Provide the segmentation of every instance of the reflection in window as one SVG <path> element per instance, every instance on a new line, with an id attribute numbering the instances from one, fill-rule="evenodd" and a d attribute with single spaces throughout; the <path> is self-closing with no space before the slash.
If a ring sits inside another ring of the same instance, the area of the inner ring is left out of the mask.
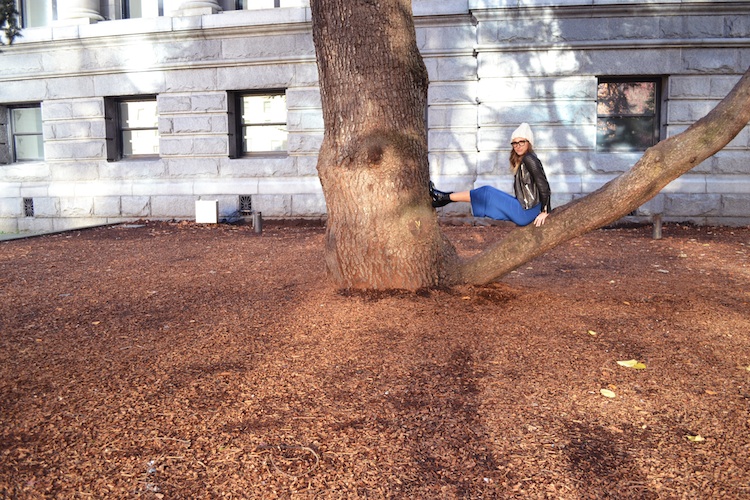
<path id="1" fill-rule="evenodd" d="M 171 14 L 179 9 L 181 3 L 185 0 L 123 0 L 123 18 L 142 18 L 157 17 Z"/>
<path id="2" fill-rule="evenodd" d="M 287 114 L 286 97 L 283 93 L 278 95 L 242 95 L 240 101 L 241 109 L 242 147 L 243 153 L 286 152 L 287 148 L 287 126 L 286 122 Z"/>
<path id="3" fill-rule="evenodd" d="M 14 162 L 44 160 L 43 135 L 42 128 L 41 107 L 38 105 L 25 107 L 15 107 L 10 109 L 10 119 Z"/>
<path id="4" fill-rule="evenodd" d="M 159 154 L 158 117 L 157 103 L 154 99 L 145 101 L 120 101 L 119 106 L 119 124 L 121 135 L 122 157 L 147 156 L 154 156 Z"/>
<path id="5" fill-rule="evenodd" d="M 599 79 L 597 95 L 597 152 L 624 152 L 643 151 L 658 142 L 659 133 L 658 106 L 659 81 L 655 80 L 611 79 Z"/>
<path id="6" fill-rule="evenodd" d="M 46 26 L 51 25 L 52 21 L 56 19 L 57 0 L 21 0 L 19 3 L 19 9 L 21 20 L 21 24 L 23 28 L 28 28 Z"/>

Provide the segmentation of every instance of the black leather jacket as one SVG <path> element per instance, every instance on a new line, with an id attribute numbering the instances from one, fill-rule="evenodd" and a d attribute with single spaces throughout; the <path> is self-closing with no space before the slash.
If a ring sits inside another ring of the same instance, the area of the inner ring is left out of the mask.
<path id="1" fill-rule="evenodd" d="M 524 200 L 528 197 L 523 193 L 529 191 L 533 184 L 535 184 L 538 192 L 542 212 L 550 213 L 552 209 L 550 199 L 552 193 L 541 162 L 534 153 L 528 153 L 522 159 L 523 164 L 530 175 L 524 176 L 521 175 L 522 170 L 520 167 L 516 172 L 514 180 L 514 188 L 516 196 L 519 201 L 524 206 L 524 210 L 536 205 L 526 206 Z"/>

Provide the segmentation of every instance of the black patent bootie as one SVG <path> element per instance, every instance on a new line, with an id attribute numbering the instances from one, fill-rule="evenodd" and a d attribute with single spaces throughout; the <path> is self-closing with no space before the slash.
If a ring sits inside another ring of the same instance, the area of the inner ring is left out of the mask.
<path id="1" fill-rule="evenodd" d="M 432 207 L 437 208 L 442 207 L 452 202 L 450 198 L 451 192 L 443 192 L 435 189 L 433 182 L 430 182 L 429 185 L 430 193 L 432 200 Z"/>

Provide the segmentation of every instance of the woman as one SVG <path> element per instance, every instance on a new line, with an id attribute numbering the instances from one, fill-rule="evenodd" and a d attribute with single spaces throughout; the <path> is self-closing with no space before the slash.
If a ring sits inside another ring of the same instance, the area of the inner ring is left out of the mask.
<path id="1" fill-rule="evenodd" d="M 532 223 L 538 227 L 542 225 L 551 211 L 550 197 L 551 191 L 541 162 L 533 151 L 533 134 L 528 123 L 523 123 L 513 132 L 511 142 L 510 164 L 514 175 L 514 187 L 515 197 L 490 186 L 485 186 L 468 191 L 456 192 L 438 192 L 430 182 L 430 191 L 433 207 L 441 207 L 453 202 L 470 202 L 474 217 L 487 217 L 498 220 L 509 220 L 520 226 L 525 226 Z"/>

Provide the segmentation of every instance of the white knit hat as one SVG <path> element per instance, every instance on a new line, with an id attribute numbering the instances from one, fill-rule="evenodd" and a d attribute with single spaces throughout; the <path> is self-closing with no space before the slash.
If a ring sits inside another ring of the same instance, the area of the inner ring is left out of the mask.
<path id="1" fill-rule="evenodd" d="M 518 138 L 522 138 L 527 140 L 533 145 L 534 141 L 533 134 L 529 125 L 529 124 L 524 122 L 513 132 L 511 136 L 511 140 Z"/>

